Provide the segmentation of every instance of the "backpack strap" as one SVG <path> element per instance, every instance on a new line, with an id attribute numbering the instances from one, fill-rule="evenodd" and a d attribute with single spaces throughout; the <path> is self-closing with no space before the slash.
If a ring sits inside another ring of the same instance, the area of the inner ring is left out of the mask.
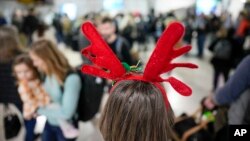
<path id="1" fill-rule="evenodd" d="M 75 73 L 77 72 L 73 70 L 69 70 L 66 74 L 66 75 L 63 81 L 63 85 L 60 85 L 60 88 L 63 94 L 64 91 L 64 84 L 68 76 L 74 73 Z"/>
<path id="2" fill-rule="evenodd" d="M 122 37 L 118 36 L 117 39 L 115 46 L 116 50 L 116 53 L 119 59 L 123 60 L 122 49 L 122 45 L 123 41 Z"/>

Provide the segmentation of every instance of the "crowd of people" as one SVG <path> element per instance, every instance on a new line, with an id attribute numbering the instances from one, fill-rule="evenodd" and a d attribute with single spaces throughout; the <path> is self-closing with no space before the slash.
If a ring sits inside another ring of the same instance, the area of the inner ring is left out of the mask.
<path id="1" fill-rule="evenodd" d="M 106 141 L 119 141 L 123 139 L 130 141 L 146 141 L 187 140 L 194 137 L 200 140 L 199 136 L 192 136 L 202 130 L 217 119 L 213 112 L 222 106 L 229 105 L 227 120 L 225 125 L 232 124 L 250 124 L 249 117 L 246 111 L 250 111 L 250 99 L 249 95 L 250 81 L 250 64 L 249 49 L 250 45 L 248 41 L 250 36 L 250 11 L 242 10 L 235 23 L 230 14 L 225 12 L 219 16 L 214 14 L 208 16 L 203 14 L 197 16 L 188 11 L 184 19 L 178 19 L 173 12 L 156 16 L 153 9 L 147 16 L 137 13 L 126 14 L 122 13 L 112 17 L 99 13 L 90 13 L 72 22 L 66 14 L 55 14 L 50 26 L 37 16 L 35 8 L 30 8 L 27 15 L 14 14 L 9 24 L 0 13 L 0 107 L 10 103 L 14 105 L 22 113 L 26 132 L 24 141 L 34 141 L 38 136 L 34 132 L 37 115 L 46 115 L 47 121 L 41 137 L 43 141 L 71 141 L 76 140 L 79 133 L 76 114 L 82 83 L 81 78 L 75 73 L 68 73 L 75 70 L 69 63 L 58 47 L 61 43 L 74 50 L 79 52 L 91 43 L 81 30 L 81 24 L 86 21 L 91 21 L 107 44 L 120 60 L 130 66 L 135 65 L 140 59 L 137 53 L 148 50 L 148 44 L 151 38 L 156 43 L 164 31 L 173 21 L 182 22 L 185 27 L 185 33 L 181 44 L 191 44 L 195 34 L 197 39 L 197 53 L 195 57 L 199 59 L 204 58 L 205 40 L 211 40 L 208 47 L 212 54 L 211 62 L 214 74 L 212 94 L 205 98 L 201 104 L 203 108 L 203 114 L 211 116 L 206 121 L 201 123 L 199 127 L 194 129 L 192 133 L 177 132 L 177 120 L 171 108 L 166 109 L 161 92 L 154 84 L 131 80 L 125 81 L 116 86 L 112 93 L 102 114 L 100 129 Z M 224 126 L 218 130 L 209 131 L 210 140 L 225 140 L 220 131 L 225 130 Z M 5 141 L 6 133 L 3 129 L 7 126 L 0 122 L 0 140 Z M 225 83 L 222 88 L 217 88 L 220 74 L 223 74 Z M 110 88 L 112 82 L 106 80 L 106 84 Z M 134 44 L 138 44 L 138 49 L 133 51 Z M 84 63 L 89 63 L 87 58 L 82 57 Z M 234 70 L 233 76 L 229 75 L 231 70 Z M 208 115 L 208 110 L 213 114 Z M 127 121 L 122 120 L 126 116 Z M 147 133 L 142 129 L 148 129 Z M 123 110 L 114 109 L 118 107 Z"/>

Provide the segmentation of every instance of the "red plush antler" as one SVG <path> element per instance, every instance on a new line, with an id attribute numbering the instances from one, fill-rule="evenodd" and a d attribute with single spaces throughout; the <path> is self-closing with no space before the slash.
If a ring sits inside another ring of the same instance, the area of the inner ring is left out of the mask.
<path id="1" fill-rule="evenodd" d="M 126 72 L 125 68 L 124 68 L 119 60 L 108 45 L 106 43 L 98 33 L 95 28 L 90 22 L 87 22 L 82 25 L 82 31 L 89 40 L 90 42 L 91 40 L 91 45 L 83 50 L 82 53 L 85 56 L 89 59 L 90 59 L 92 63 L 96 65 L 97 66 L 91 65 L 85 65 L 82 67 L 82 71 L 88 74 L 97 76 L 105 78 L 114 80 L 118 78 L 123 76 Z"/>
<path id="2" fill-rule="evenodd" d="M 155 49 L 149 60 L 145 69 L 143 77 L 147 80 L 153 82 L 161 82 L 166 81 L 170 82 L 170 83 L 176 91 L 183 95 L 190 95 L 192 92 L 190 88 L 186 85 L 173 77 L 166 79 L 161 78 L 160 75 L 169 71 L 177 67 L 197 68 L 197 66 L 193 64 L 189 63 L 171 63 L 172 60 L 177 57 L 187 52 L 191 49 L 191 46 L 186 46 L 179 49 L 174 49 L 174 45 L 180 40 L 184 33 L 184 29 L 183 25 L 177 22 L 175 22 L 169 25 L 169 26 L 164 32 L 161 37 L 158 41 Z"/>
<path id="3" fill-rule="evenodd" d="M 90 22 L 87 22 L 82 25 L 82 31 L 91 42 L 91 45 L 83 50 L 82 54 L 92 61 L 93 65 L 85 65 L 82 67 L 82 71 L 88 74 L 110 79 L 115 80 L 138 80 L 142 81 L 151 82 L 161 89 L 163 92 L 164 101 L 166 102 L 166 105 L 168 105 L 168 101 L 165 94 L 164 90 L 159 86 L 158 86 L 158 82 L 162 82 L 166 81 L 170 83 L 175 90 L 181 94 L 186 96 L 191 94 L 192 90 L 186 85 L 180 81 L 173 77 L 170 77 L 166 79 L 161 78 L 160 75 L 171 70 L 178 67 L 197 68 L 197 66 L 193 64 L 189 63 L 171 63 L 172 60 L 181 55 L 187 52 L 191 49 L 191 46 L 186 46 L 178 49 L 174 49 L 174 45 L 180 40 L 184 33 L 184 29 L 183 25 L 177 22 L 171 23 L 168 27 L 164 32 L 162 36 L 157 43 L 157 45 L 147 64 L 143 75 L 140 75 L 131 73 L 128 75 L 126 75 L 126 70 L 113 52 L 110 48 L 98 33 L 94 27 Z"/>

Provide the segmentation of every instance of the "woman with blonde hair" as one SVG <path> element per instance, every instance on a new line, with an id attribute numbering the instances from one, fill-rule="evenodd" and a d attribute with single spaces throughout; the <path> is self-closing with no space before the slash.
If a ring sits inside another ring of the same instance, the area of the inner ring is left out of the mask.
<path id="1" fill-rule="evenodd" d="M 44 82 L 44 86 L 45 90 L 51 98 L 52 103 L 47 106 L 43 108 L 39 108 L 37 112 L 41 115 L 45 115 L 48 120 L 45 127 L 42 137 L 42 141 L 68 141 L 75 140 L 76 137 L 70 138 L 66 137 L 66 136 L 60 127 L 60 121 L 65 120 L 69 122 L 73 125 L 75 120 L 73 120 L 75 115 L 81 87 L 81 82 L 80 78 L 77 74 L 73 73 L 68 73 L 72 71 L 72 69 L 64 55 L 58 50 L 54 44 L 49 41 L 45 40 L 41 40 L 32 44 L 30 52 L 29 51 L 30 56 L 33 61 L 35 67 L 37 67 L 40 72 L 44 74 L 45 77 Z"/>

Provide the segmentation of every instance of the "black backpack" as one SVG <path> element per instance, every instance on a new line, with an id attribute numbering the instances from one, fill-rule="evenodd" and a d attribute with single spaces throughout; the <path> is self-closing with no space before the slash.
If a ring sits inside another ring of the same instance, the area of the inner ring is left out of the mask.
<path id="1" fill-rule="evenodd" d="M 213 51 L 214 53 L 214 58 L 223 59 L 230 59 L 231 57 L 232 51 L 232 47 L 231 43 L 227 40 L 226 39 L 222 39 L 218 41 L 215 46 Z"/>
<path id="2" fill-rule="evenodd" d="M 71 74 L 75 73 L 80 76 L 82 84 L 81 91 L 80 89 L 80 94 L 77 107 L 77 120 L 82 121 L 87 121 L 92 119 L 98 111 L 101 103 L 102 98 L 104 91 L 104 84 L 105 86 L 104 80 L 98 77 L 91 76 L 86 74 L 82 73 L 80 69 L 78 68 L 77 70 L 68 72 L 67 76 L 66 77 L 70 75 Z M 63 87 L 61 87 L 61 88 L 63 92 Z"/>

